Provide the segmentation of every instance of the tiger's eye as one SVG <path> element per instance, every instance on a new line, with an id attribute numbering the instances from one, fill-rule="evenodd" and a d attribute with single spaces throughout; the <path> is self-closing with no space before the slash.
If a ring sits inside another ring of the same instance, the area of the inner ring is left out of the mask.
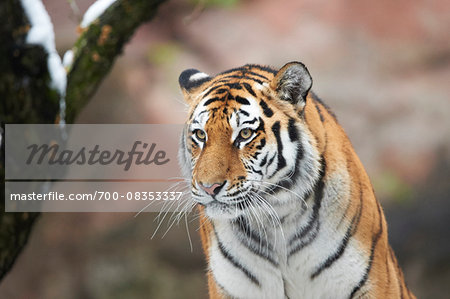
<path id="1" fill-rule="evenodd" d="M 242 129 L 239 134 L 242 139 L 247 139 L 251 137 L 253 132 L 251 129 L 247 128 L 243 129 Z"/>
<path id="2" fill-rule="evenodd" d="M 202 130 L 199 129 L 195 131 L 195 134 L 197 138 L 201 141 L 204 141 L 206 138 L 206 133 Z"/>

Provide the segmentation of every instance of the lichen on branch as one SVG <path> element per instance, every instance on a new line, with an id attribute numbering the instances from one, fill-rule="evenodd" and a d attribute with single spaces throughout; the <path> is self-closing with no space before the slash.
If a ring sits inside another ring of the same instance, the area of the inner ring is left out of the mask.
<path id="1" fill-rule="evenodd" d="M 74 54 L 74 59 L 68 74 L 68 82 L 66 92 L 66 100 L 67 104 L 66 119 L 67 123 L 72 123 L 79 112 L 89 100 L 96 90 L 103 79 L 110 70 L 116 58 L 122 51 L 125 44 L 131 37 L 137 27 L 143 23 L 152 19 L 156 12 L 159 5 L 166 0 L 119 0 L 114 3 L 96 20 L 90 24 L 88 28 L 81 28 L 82 33 L 73 48 Z"/>

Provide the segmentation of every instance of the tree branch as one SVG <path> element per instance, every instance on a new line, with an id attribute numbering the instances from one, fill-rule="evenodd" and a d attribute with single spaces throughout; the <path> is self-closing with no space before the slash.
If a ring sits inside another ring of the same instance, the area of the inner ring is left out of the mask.
<path id="1" fill-rule="evenodd" d="M 47 59 L 48 55 L 42 46 L 26 44 L 26 36 L 30 28 L 30 24 L 25 15 L 20 0 L 1 0 L 0 5 L 0 35 L 2 39 L 0 46 L 0 132 L 3 142 L 0 143 L 0 176 L 3 188 L 5 191 L 5 170 L 4 123 L 53 123 L 57 121 L 59 108 L 59 95 L 54 89 L 50 88 L 50 77 L 47 67 Z M 81 35 L 74 47 L 75 57 L 68 75 L 68 83 L 66 91 L 67 113 L 67 122 L 72 123 L 79 112 L 88 101 L 111 68 L 117 55 L 121 53 L 124 46 L 139 25 L 149 20 L 155 15 L 157 8 L 164 0 L 119 0 L 108 8 L 101 17 L 89 26 Z M 8 273 L 22 249 L 26 244 L 31 230 L 40 213 L 5 213 L 5 192 L 1 192 L 0 199 L 0 280 Z"/>
<path id="2" fill-rule="evenodd" d="M 0 120 L 2 139 L 0 150 L 0 178 L 3 186 L 0 198 L 0 281 L 11 268 L 20 252 L 26 244 L 30 233 L 39 213 L 5 213 L 5 168 L 4 127 L 5 123 L 54 123 L 59 109 L 59 96 L 56 91 L 50 88 L 50 77 L 47 68 L 47 52 L 40 46 L 26 44 L 26 36 L 30 25 L 19 0 L 2 0 L 0 4 L 0 35 L 2 39 L 0 46 Z"/>
<path id="3" fill-rule="evenodd" d="M 123 47 L 133 34 L 136 28 L 143 23 L 152 19 L 156 12 L 158 7 L 164 0 L 119 0 L 112 5 L 102 14 L 100 18 L 91 24 L 82 34 L 79 38 L 74 47 L 74 61 L 69 71 L 66 98 L 67 105 L 66 116 L 66 121 L 71 124 L 77 115 L 95 92 L 102 80 L 110 70 L 117 55 L 121 54 Z"/>

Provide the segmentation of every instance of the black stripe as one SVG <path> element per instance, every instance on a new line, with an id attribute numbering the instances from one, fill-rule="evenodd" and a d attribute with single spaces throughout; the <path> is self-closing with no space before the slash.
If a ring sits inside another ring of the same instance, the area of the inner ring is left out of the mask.
<path id="1" fill-rule="evenodd" d="M 360 194 L 359 199 L 360 197 L 360 201 L 358 210 L 357 214 L 353 217 L 352 221 L 353 226 L 352 225 L 351 236 L 352 236 L 355 234 L 359 226 L 362 213 L 363 205 L 363 199 L 364 195 L 362 187 L 361 182 L 359 182 Z M 356 216 L 356 220 L 355 220 L 355 216 Z M 354 220 L 356 221 L 354 222 L 353 222 Z"/>
<path id="2" fill-rule="evenodd" d="M 319 275 L 320 275 L 322 271 L 328 268 L 337 260 L 342 256 L 347 246 L 350 239 L 350 232 L 352 228 L 352 224 L 350 226 L 346 232 L 337 251 L 332 255 L 327 258 L 324 263 L 322 263 L 314 273 L 310 276 L 311 280 L 315 278 Z"/>
<path id="3" fill-rule="evenodd" d="M 224 99 L 222 98 L 221 98 L 216 97 L 212 98 L 208 100 L 204 103 L 204 106 L 207 106 L 212 103 L 218 101 L 222 101 L 223 103 Z"/>
<path id="4" fill-rule="evenodd" d="M 325 262 L 320 265 L 315 272 L 311 275 L 311 279 L 313 279 L 319 275 L 320 275 L 322 271 L 328 268 L 343 255 L 350 239 L 356 231 L 359 224 L 362 212 L 363 205 L 363 201 L 362 199 L 363 195 L 363 191 L 360 183 L 360 202 L 357 211 L 353 217 L 351 223 L 348 228 L 339 246 L 337 251 L 326 259 Z"/>
<path id="5" fill-rule="evenodd" d="M 201 117 L 199 116 L 205 113 L 209 113 L 209 110 L 205 110 L 201 112 L 197 115 L 197 117 Z M 193 123 L 200 123 L 196 120 L 194 120 Z"/>
<path id="6" fill-rule="evenodd" d="M 263 158 L 259 165 L 261 167 L 263 167 L 267 162 L 268 153 L 267 152 L 264 158 Z"/>
<path id="7" fill-rule="evenodd" d="M 236 96 L 235 99 L 237 102 L 243 105 L 250 105 L 250 102 L 246 99 L 240 96 Z"/>
<path id="8" fill-rule="evenodd" d="M 325 175 L 326 169 L 326 164 L 322 156 L 321 163 L 321 167 L 320 176 L 313 189 L 314 193 L 314 204 L 312 214 L 308 222 L 305 227 L 304 227 L 298 232 L 290 239 L 289 244 L 291 246 L 298 240 L 303 239 L 308 233 L 314 229 L 315 226 L 318 231 L 319 224 L 318 222 L 319 215 L 319 211 L 321 207 L 322 199 L 325 185 L 323 180 Z M 289 256 L 290 256 L 299 251 L 299 250 L 305 246 L 297 247 L 290 251 Z M 306 199 L 310 196 L 308 195 L 304 197 Z M 317 233 L 315 231 L 314 238 Z"/>
<path id="9" fill-rule="evenodd" d="M 222 72 L 218 74 L 218 76 L 221 75 L 225 75 L 231 73 L 237 72 L 241 72 L 245 71 L 245 68 L 243 67 L 236 67 L 238 68 L 233 68 Z M 231 76 L 238 76 L 236 75 L 228 75 Z"/>
<path id="10" fill-rule="evenodd" d="M 256 76 L 261 78 L 265 80 L 270 80 L 267 77 L 261 74 L 250 71 L 248 71 L 245 73 L 246 77 L 249 75 Z M 253 79 L 253 80 L 257 81 L 254 79 Z"/>
<path id="11" fill-rule="evenodd" d="M 253 172 L 258 174 L 262 176 L 263 175 L 262 171 L 258 170 L 254 170 L 256 169 L 252 166 L 250 166 L 250 168 Z"/>
<path id="12" fill-rule="evenodd" d="M 251 157 L 252 157 L 252 159 L 256 160 L 261 153 L 260 151 L 256 151 Z M 253 148 L 253 145 L 250 145 L 250 148 Z M 262 176 L 262 173 L 261 174 Z"/>
<path id="13" fill-rule="evenodd" d="M 219 249 L 224 258 L 228 260 L 234 267 L 242 271 L 252 282 L 258 286 L 260 286 L 260 283 L 256 277 L 247 269 L 234 258 L 226 249 L 219 239 L 216 232 L 216 236 L 218 244 Z"/>
<path id="14" fill-rule="evenodd" d="M 206 94 L 202 97 L 207 97 L 210 93 L 219 88 L 223 87 L 223 85 L 217 85 L 212 87 L 206 92 Z"/>
<path id="15" fill-rule="evenodd" d="M 261 70 L 275 75 L 277 72 L 277 71 L 267 66 L 252 64 L 247 65 L 252 68 L 256 68 Z"/>
<path id="16" fill-rule="evenodd" d="M 260 101 L 260 105 L 263 110 L 264 115 L 267 117 L 272 117 L 273 115 L 274 114 L 272 109 L 268 107 L 267 103 L 265 101 L 261 100 Z"/>
<path id="17" fill-rule="evenodd" d="M 333 118 L 337 121 L 337 118 L 335 114 L 331 111 L 330 107 L 326 104 L 316 95 L 312 92 L 310 92 L 310 94 L 313 100 L 321 104 Z"/>
<path id="18" fill-rule="evenodd" d="M 283 148 L 283 146 L 280 133 L 280 129 L 281 125 L 280 126 L 280 121 L 278 121 L 274 123 L 272 127 L 272 131 L 274 134 L 276 138 L 277 142 L 277 153 L 278 159 L 277 163 L 277 168 L 276 172 L 277 172 L 286 166 L 287 164 L 282 152 Z"/>
<path id="19" fill-rule="evenodd" d="M 294 171 L 291 177 L 283 179 L 276 184 L 279 186 L 275 186 L 272 190 L 273 193 L 276 193 L 286 189 L 291 189 L 294 184 L 296 183 L 297 179 L 300 174 L 300 165 L 301 161 L 303 158 L 304 154 L 303 147 L 301 143 L 298 143 L 297 148 L 297 153 L 295 163 Z"/>
<path id="20" fill-rule="evenodd" d="M 344 213 L 343 213 L 339 222 L 336 228 L 339 228 L 344 221 L 347 217 L 347 214 L 352 202 L 353 201 L 349 200 L 346 206 Z M 353 162 L 349 157 L 347 157 L 345 167 L 348 173 L 352 172 L 351 171 L 350 168 L 350 164 L 354 163 Z M 327 147 L 327 134 L 325 134 L 325 141 L 326 139 L 325 146 L 325 151 Z M 361 186 L 361 182 L 359 178 L 359 187 L 360 185 Z M 361 187 L 360 187 L 360 190 L 362 190 Z"/>
<path id="21" fill-rule="evenodd" d="M 218 75 L 223 75 L 223 79 L 218 80 L 217 82 L 228 82 L 230 81 L 226 79 L 241 79 L 244 77 L 241 75 L 227 75 L 225 76 L 224 74 L 228 72 L 225 72 Z"/>
<path id="22" fill-rule="evenodd" d="M 314 102 L 316 109 L 320 117 L 321 122 L 323 123 L 324 121 L 324 117 L 320 108 L 317 102 Z"/>
<path id="23" fill-rule="evenodd" d="M 320 222 L 317 221 L 313 223 L 312 228 L 308 231 L 310 232 L 306 237 L 306 239 L 304 238 L 301 239 L 299 244 L 298 244 L 292 249 L 290 251 L 288 255 L 288 258 L 295 254 L 304 248 L 312 242 L 317 236 L 320 229 Z"/>
<path id="24" fill-rule="evenodd" d="M 297 180 L 297 179 L 300 174 L 300 168 L 301 160 L 303 159 L 304 155 L 304 151 L 303 146 L 301 142 L 301 136 L 297 130 L 296 131 L 296 137 L 299 142 L 298 141 L 297 148 L 297 152 L 296 156 L 294 172 L 290 179 L 283 180 L 277 184 L 283 187 L 289 189 L 291 189 Z M 281 188 L 279 188 L 279 190 L 275 190 L 275 192 L 279 192 Z"/>
<path id="25" fill-rule="evenodd" d="M 293 142 L 297 141 L 299 139 L 298 132 L 296 125 L 296 123 L 295 119 L 291 118 L 290 117 L 288 124 L 288 132 L 290 140 Z"/>
<path id="26" fill-rule="evenodd" d="M 227 194 L 227 197 L 233 197 L 241 193 L 243 191 L 240 190 L 238 190 L 232 193 Z"/>
<path id="27" fill-rule="evenodd" d="M 245 116 L 250 116 L 250 114 L 244 110 L 239 110 L 239 113 L 243 114 Z"/>
<path id="28" fill-rule="evenodd" d="M 189 119 L 187 120 L 191 121 L 194 115 L 192 112 L 189 116 Z M 197 104 L 192 111 L 195 111 L 197 109 L 198 105 L 199 104 Z"/>
<path id="29" fill-rule="evenodd" d="M 268 167 L 273 163 L 276 156 L 276 154 L 274 154 L 270 159 L 266 168 Z"/>
<path id="30" fill-rule="evenodd" d="M 245 82 L 242 83 L 242 84 L 247 91 L 253 96 L 256 97 L 256 94 L 252 88 L 251 85 Z"/>
<path id="31" fill-rule="evenodd" d="M 228 92 L 228 89 L 224 88 L 219 88 L 221 89 L 217 89 L 215 93 L 215 95 L 220 95 L 224 93 Z"/>
<path id="32" fill-rule="evenodd" d="M 367 267 L 366 266 L 365 272 L 362 278 L 354 288 L 351 293 L 349 297 L 349 298 L 353 298 L 354 296 L 361 288 L 366 282 L 368 278 L 369 273 L 372 267 L 373 260 L 375 251 L 375 248 L 380 238 L 383 231 L 382 223 L 381 210 L 379 205 L 377 201 L 377 206 L 380 220 L 379 223 L 379 229 L 372 239 L 371 251 Z"/>
<path id="33" fill-rule="evenodd" d="M 247 79 L 252 80 L 261 85 L 263 84 L 263 81 L 260 80 L 253 77 L 247 76 L 244 78 Z"/>
<path id="34" fill-rule="evenodd" d="M 241 67 L 233 68 L 229 70 L 223 72 L 218 75 L 223 75 L 235 72 L 241 72 L 243 76 L 251 72 L 252 74 L 251 69 L 257 69 L 265 71 L 269 73 L 276 74 L 276 71 L 271 68 L 267 67 L 268 66 L 263 66 L 255 64 L 248 64 Z"/>
<path id="35" fill-rule="evenodd" d="M 260 144 L 256 146 L 256 149 L 261 150 L 266 144 L 266 140 L 267 139 L 263 138 L 260 140 Z"/>
<path id="36" fill-rule="evenodd" d="M 269 79 L 265 76 L 251 71 L 251 68 L 255 67 L 257 65 L 244 65 L 246 66 L 231 69 L 223 72 L 218 75 L 224 75 L 229 74 L 235 72 L 240 72 L 242 73 L 241 76 L 247 78 L 249 74 L 250 75 L 257 76 L 266 80 L 268 80 Z M 235 74 L 231 75 L 228 76 L 239 76 Z"/>
<path id="37" fill-rule="evenodd" d="M 242 88 L 239 83 L 225 83 L 227 84 L 223 84 L 225 85 L 231 89 L 235 89 L 239 90 L 242 89 Z"/>
<path id="38" fill-rule="evenodd" d="M 261 238 L 261 236 L 252 229 L 247 221 L 242 215 L 232 222 L 236 225 L 235 226 L 244 236 L 240 242 L 252 252 L 268 261 L 275 266 L 279 264 L 270 256 L 269 252 L 272 248 L 265 240 Z M 257 250 L 256 247 L 258 247 L 261 249 L 267 249 L 263 253 L 261 250 Z M 250 242 L 253 241 L 253 243 Z"/>
<path id="39" fill-rule="evenodd" d="M 224 298 L 228 298 L 228 297 L 232 298 L 231 294 L 219 283 L 214 275 L 213 271 L 212 274 L 214 280 L 216 284 L 219 288 L 222 293 L 227 297 Z"/>
<path id="40" fill-rule="evenodd" d="M 241 124 L 251 124 L 255 123 L 258 119 L 256 116 L 254 119 L 245 121 Z"/>
<path id="41" fill-rule="evenodd" d="M 191 140 L 193 144 L 197 147 L 199 147 L 199 145 L 195 139 L 193 138 L 195 137 L 191 137 Z"/>
<path id="42" fill-rule="evenodd" d="M 217 113 L 218 113 L 219 109 L 220 108 L 216 107 L 214 108 L 210 108 L 210 114 L 212 119 L 215 118 Z"/>
<path id="43" fill-rule="evenodd" d="M 260 117 L 259 116 L 259 120 L 260 122 L 258 128 L 256 128 L 256 132 L 257 132 L 261 131 L 265 133 L 265 131 L 264 127 L 265 123 L 263 119 Z"/>

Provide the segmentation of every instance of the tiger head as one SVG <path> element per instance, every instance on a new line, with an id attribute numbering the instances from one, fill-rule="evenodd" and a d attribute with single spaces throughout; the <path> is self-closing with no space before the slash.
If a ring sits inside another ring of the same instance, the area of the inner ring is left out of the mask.
<path id="1" fill-rule="evenodd" d="M 248 209 L 283 207 L 289 209 L 288 203 L 298 204 L 311 190 L 319 172 L 320 156 L 316 148 L 316 142 L 305 121 L 304 113 L 312 83 L 312 79 L 306 67 L 300 62 L 291 62 L 282 67 L 279 71 L 260 65 L 247 65 L 224 72 L 213 77 L 194 69 L 185 70 L 178 78 L 185 100 L 189 106 L 189 115 L 182 137 L 179 158 L 185 176 L 191 180 L 192 199 L 204 207 L 207 216 L 214 218 L 232 218 L 240 216 Z"/>

